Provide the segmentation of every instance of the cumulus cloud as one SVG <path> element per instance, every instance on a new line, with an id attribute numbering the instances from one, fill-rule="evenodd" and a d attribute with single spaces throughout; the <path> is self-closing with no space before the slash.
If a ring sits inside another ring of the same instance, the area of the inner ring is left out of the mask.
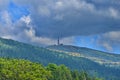
<path id="1" fill-rule="evenodd" d="M 31 28 L 30 30 L 25 30 L 25 33 L 28 38 L 29 38 L 31 43 L 35 44 L 44 45 L 42 46 L 47 45 L 52 45 L 57 43 L 57 40 L 45 37 L 39 37 L 35 35 L 35 31 Z M 62 38 L 60 41 L 60 43 L 66 44 L 70 44 L 68 45 L 73 44 L 74 38 L 75 37 L 68 37 L 66 38 Z"/>
<path id="2" fill-rule="evenodd" d="M 11 37 L 18 40 L 26 42 L 30 42 L 34 43 L 45 44 L 54 43 L 56 38 L 59 36 L 61 36 L 65 42 L 73 43 L 74 38 L 73 37 L 81 35 L 86 36 L 99 34 L 103 33 L 108 33 L 114 31 L 120 31 L 120 22 L 119 24 L 120 16 L 120 8 L 116 7 L 120 4 L 120 1 L 118 0 L 72 0 L 47 0 L 12 0 L 14 4 L 18 5 L 19 6 L 25 6 L 21 8 L 23 8 L 26 7 L 29 12 L 30 13 L 26 15 L 20 13 L 19 15 L 21 15 L 19 19 L 17 17 L 17 19 L 14 23 L 12 20 L 13 17 L 10 16 L 10 9 L 9 11 L 5 8 L 11 7 L 7 5 L 9 5 L 10 1 L 6 0 L 0 0 L 0 14 L 2 15 L 0 18 L 0 36 L 4 36 Z M 105 47 L 108 47 L 108 49 L 111 49 L 108 44 L 104 44 Z M 26 40 L 23 40 L 23 36 L 24 38 Z M 5 3 L 3 6 L 2 3 Z M 18 10 L 18 12 L 22 12 L 20 11 Z M 23 11 L 27 10 L 25 9 L 26 10 L 21 10 Z"/>
<path id="3" fill-rule="evenodd" d="M 113 32 L 109 32 L 105 34 L 104 33 L 104 37 L 108 38 L 109 39 L 114 41 L 115 39 L 116 42 L 120 42 L 120 31 L 111 31 Z"/>
<path id="4" fill-rule="evenodd" d="M 36 1 L 38 0 L 28 2 L 27 0 L 21 1 L 23 0 L 19 1 L 17 0 L 16 2 L 26 5 L 27 2 L 30 6 L 31 17 L 33 20 L 34 25 L 36 25 L 36 27 L 34 27 L 37 36 L 44 36 L 48 37 L 57 38 L 59 35 L 60 34 L 64 37 L 74 36 L 83 35 L 89 35 L 103 33 L 115 30 L 118 30 L 118 28 L 120 24 L 118 20 L 120 20 L 120 13 L 118 8 L 117 10 L 114 6 L 118 3 L 114 3 L 116 2 L 112 0 L 108 2 L 109 1 L 98 1 L 92 0 L 92 2 L 89 1 L 91 0 L 65 0 L 53 1 L 55 0 L 48 1 L 44 0 Z M 97 8 L 103 4 L 109 4 L 107 5 L 109 6 Z M 98 6 L 95 4 L 99 4 Z"/>
<path id="5" fill-rule="evenodd" d="M 22 18 L 17 21 L 14 23 L 13 23 L 9 13 L 10 12 L 4 11 L 1 13 L 2 18 L 1 16 L 0 29 L 0 35 L 1 37 L 5 36 L 3 37 L 8 36 L 9 36 L 8 39 L 11 35 L 11 38 L 13 36 L 17 36 L 18 34 L 23 33 L 21 32 L 25 29 L 27 29 L 26 24 L 25 26 L 26 22 L 22 20 Z M 24 19 L 24 16 L 23 17 Z"/>
<path id="6" fill-rule="evenodd" d="M 120 31 L 112 31 L 107 33 L 100 35 L 102 36 L 98 39 L 99 45 L 103 47 L 110 52 L 112 52 L 113 50 L 113 53 L 116 49 L 120 50 L 120 44 L 119 46 L 120 42 Z"/>
<path id="7" fill-rule="evenodd" d="M 38 45 L 43 46 L 48 45 L 52 45 L 57 43 L 57 40 L 55 39 L 44 37 L 36 36 L 36 32 L 33 28 L 33 25 L 31 24 L 32 22 L 30 15 L 26 16 L 23 15 L 20 19 L 15 22 L 12 22 L 12 20 L 9 13 L 6 11 L 4 11 L 0 14 L 2 15 L 1 19 L 2 17 L 2 22 L 0 24 L 0 36 L 3 38 L 9 39 L 13 39 L 19 41 L 25 42 L 26 43 L 30 43 L 34 45 Z M 71 37 L 66 37 L 68 38 L 63 38 L 61 39 L 61 43 L 70 44 L 72 44 L 74 40 L 73 39 L 75 38 Z"/>

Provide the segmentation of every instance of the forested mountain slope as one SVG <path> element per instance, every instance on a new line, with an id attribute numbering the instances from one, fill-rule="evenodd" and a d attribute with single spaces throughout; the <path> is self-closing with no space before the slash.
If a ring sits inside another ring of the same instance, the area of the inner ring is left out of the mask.
<path id="1" fill-rule="evenodd" d="M 119 68 L 120 66 L 120 55 L 118 54 L 109 53 L 100 51 L 87 48 L 83 47 L 78 47 L 70 45 L 51 45 L 53 46 L 48 46 L 47 48 L 54 51 L 63 52 L 69 55 L 72 55 L 73 56 L 86 58 L 98 63 L 106 66 Z"/>
<path id="2" fill-rule="evenodd" d="M 106 67 L 102 65 L 100 65 L 97 63 L 87 58 L 83 57 L 79 57 L 67 54 L 65 53 L 67 52 L 62 52 L 51 50 L 44 48 L 34 46 L 26 44 L 11 40 L 4 39 L 0 38 L 0 57 L 9 58 L 23 59 L 33 61 L 31 62 L 35 62 L 42 63 L 44 65 L 48 65 L 50 63 L 54 63 L 58 65 L 63 64 L 70 68 L 70 69 L 75 70 L 85 71 L 93 76 L 104 77 L 105 79 L 106 80 L 119 80 L 120 78 L 119 79 L 120 73 L 119 75 L 120 71 L 119 69 L 118 69 Z"/>

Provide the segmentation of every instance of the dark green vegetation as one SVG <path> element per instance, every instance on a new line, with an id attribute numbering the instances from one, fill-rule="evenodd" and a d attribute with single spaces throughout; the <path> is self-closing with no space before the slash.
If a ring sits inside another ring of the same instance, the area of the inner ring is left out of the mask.
<path id="1" fill-rule="evenodd" d="M 120 55 L 116 54 L 108 53 L 100 51 L 87 48 L 83 47 L 79 47 L 68 45 L 55 45 L 53 46 L 49 46 L 48 48 L 52 50 L 60 52 L 60 51 L 65 53 L 69 55 L 72 55 L 78 57 L 83 57 L 91 60 L 96 62 L 100 64 L 102 64 L 109 67 L 114 67 L 119 68 L 120 66 Z"/>
<path id="2" fill-rule="evenodd" d="M 42 65 L 37 63 L 33 63 L 29 61 L 24 60 L 8 59 L 4 59 L 0 58 L 0 80 L 103 80 L 95 77 L 93 78 L 88 76 L 88 74 L 84 72 L 79 73 L 78 71 L 72 71 L 65 66 L 63 65 L 58 66 L 54 64 L 50 64 L 46 67 L 45 67 Z"/>
<path id="3" fill-rule="evenodd" d="M 115 59 L 119 60 L 119 54 L 117 59 L 117 55 L 116 54 L 114 59 L 114 56 L 115 55 L 105 56 L 106 53 L 105 54 L 101 52 L 99 53 L 96 52 L 96 54 L 90 53 L 90 51 L 89 49 L 85 49 L 80 55 L 80 49 L 79 51 L 79 55 L 78 52 L 67 51 L 61 50 L 63 51 L 58 51 L 57 49 L 51 50 L 44 48 L 37 47 L 26 44 L 21 43 L 16 41 L 3 39 L 0 39 L 0 57 L 9 58 L 23 59 L 33 61 L 31 62 L 36 62 L 41 63 L 46 66 L 47 65 L 50 63 L 54 63 L 58 65 L 63 64 L 69 67 L 70 69 L 75 70 L 83 71 L 83 70 L 92 75 L 92 76 L 96 76 L 105 78 L 105 80 L 120 80 L 119 75 L 120 77 L 120 70 L 117 66 L 117 68 L 114 68 L 114 65 L 112 68 L 108 67 L 104 67 L 107 65 L 101 65 L 97 63 L 97 58 L 98 56 L 98 59 L 101 59 L 103 56 L 105 60 L 105 57 L 106 57 L 106 61 L 109 57 L 110 58 L 109 60 Z M 91 55 L 90 54 L 94 56 L 96 56 L 96 58 L 94 60 L 89 58 L 87 58 Z M 73 50 L 73 48 L 69 48 L 69 50 Z M 82 54 L 86 54 L 86 55 L 82 55 Z M 112 58 L 109 56 L 112 56 L 113 56 Z M 74 50 L 76 51 L 79 49 Z M 89 56 L 87 56 L 88 53 Z M 107 55 L 109 55 L 108 53 Z M 94 62 L 95 60 L 96 62 Z"/>

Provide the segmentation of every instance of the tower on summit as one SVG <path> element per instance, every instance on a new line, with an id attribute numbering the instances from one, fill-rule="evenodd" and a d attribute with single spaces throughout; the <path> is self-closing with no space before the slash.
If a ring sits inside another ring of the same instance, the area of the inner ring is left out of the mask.
<path id="1" fill-rule="evenodd" d="M 60 45 L 60 40 L 58 36 L 57 44 Z"/>

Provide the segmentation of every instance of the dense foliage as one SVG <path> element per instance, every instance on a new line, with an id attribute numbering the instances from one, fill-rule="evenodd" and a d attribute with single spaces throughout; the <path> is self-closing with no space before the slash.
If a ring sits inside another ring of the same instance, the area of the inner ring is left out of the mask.
<path id="1" fill-rule="evenodd" d="M 100 65 L 88 59 L 84 58 L 80 58 L 73 56 L 68 55 L 63 52 L 50 51 L 50 50 L 43 48 L 33 46 L 26 44 L 11 40 L 1 39 L 0 40 L 0 57 L 9 58 L 23 59 L 33 61 L 31 62 L 36 62 L 41 63 L 46 66 L 47 65 L 50 63 L 54 63 L 58 65 L 63 64 L 69 67 L 70 69 L 75 70 L 83 71 L 83 70 L 92 75 L 93 76 L 104 77 L 105 79 L 106 80 L 120 80 L 119 75 L 120 77 L 120 70 L 118 69 L 110 68 L 103 66 Z"/>
<path id="2" fill-rule="evenodd" d="M 102 80 L 102 79 L 94 77 L 91 77 L 85 72 L 72 71 L 64 65 L 57 66 L 56 64 L 49 64 L 47 67 L 47 69 L 49 72 L 50 70 L 53 77 L 48 80 Z"/>
<path id="3" fill-rule="evenodd" d="M 42 65 L 37 63 L 33 63 L 29 61 L 24 60 L 10 59 L 4 59 L 0 58 L 0 80 L 100 80 L 102 79 L 94 78 L 89 77 L 87 73 L 83 72 L 79 73 L 78 71 L 72 71 L 65 66 L 63 65 L 58 66 L 54 64 L 50 64 L 46 67 L 42 66 Z"/>
<path id="4" fill-rule="evenodd" d="M 49 71 L 45 70 L 45 68 L 40 64 L 34 63 L 27 61 L 22 60 L 8 59 L 0 59 L 0 80 L 47 80 L 48 77 L 51 77 L 51 75 Z"/>

